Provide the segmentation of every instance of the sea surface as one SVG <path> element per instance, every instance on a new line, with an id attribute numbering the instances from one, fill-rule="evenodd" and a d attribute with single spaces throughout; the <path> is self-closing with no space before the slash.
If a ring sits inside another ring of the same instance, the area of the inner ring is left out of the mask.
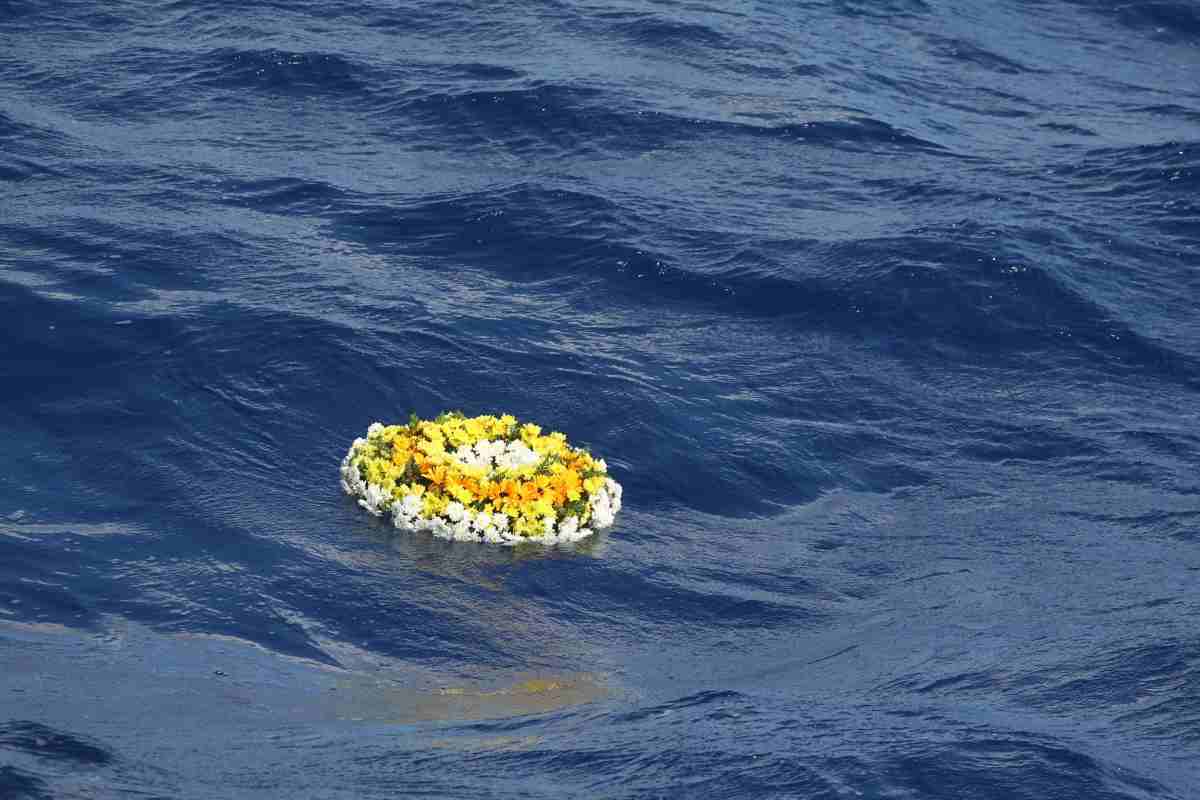
<path id="1" fill-rule="evenodd" d="M 0 0 L 0 798 L 889 798 L 1111 800 L 1200 798 L 1200 10 L 1194 0 L 726 0 L 172 0 Z M 454 409 L 529 418 L 606 458 L 627 502 L 614 528 L 575 546 L 506 548 L 398 534 L 339 491 L 338 462 L 366 426 Z"/>

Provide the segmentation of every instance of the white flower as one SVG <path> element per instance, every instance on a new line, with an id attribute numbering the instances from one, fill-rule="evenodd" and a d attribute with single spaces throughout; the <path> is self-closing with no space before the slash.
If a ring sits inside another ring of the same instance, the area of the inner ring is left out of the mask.
<path id="1" fill-rule="evenodd" d="M 570 515 L 559 524 L 559 536 L 565 539 L 570 540 L 574 538 L 579 528 L 579 518 L 574 515 Z"/>
<path id="2" fill-rule="evenodd" d="M 490 466 L 504 452 L 505 446 L 505 442 L 501 440 L 484 440 L 477 443 L 475 447 L 478 457 Z"/>
<path id="3" fill-rule="evenodd" d="M 593 496 L 590 504 L 594 524 L 597 529 L 609 527 L 614 523 L 616 513 L 620 510 L 622 489 L 614 480 L 607 479 L 604 486 Z"/>
<path id="4" fill-rule="evenodd" d="M 503 452 L 498 452 L 495 458 L 497 467 L 508 470 L 516 469 L 538 463 L 541 458 L 523 442 L 518 440 L 506 443 L 498 443 L 503 448 Z"/>
<path id="5" fill-rule="evenodd" d="M 415 530 L 419 529 L 422 507 L 420 498 L 415 495 L 408 495 L 399 502 L 394 503 L 392 507 L 393 517 L 393 524 L 398 528 L 406 530 Z"/>
<path id="6" fill-rule="evenodd" d="M 469 519 L 465 517 L 455 522 L 450 528 L 453 534 L 448 538 L 463 540 L 468 540 L 473 538 L 472 531 L 472 527 Z"/>
<path id="7" fill-rule="evenodd" d="M 379 486 L 375 484 L 368 484 L 363 497 L 359 500 L 359 504 L 371 513 L 378 516 L 382 514 L 385 506 L 389 498 L 388 494 Z"/>
<path id="8" fill-rule="evenodd" d="M 343 459 L 340 468 L 341 484 L 344 491 L 348 494 L 359 496 L 365 495 L 366 487 L 359 474 L 358 468 L 351 463 L 359 439 Z"/>

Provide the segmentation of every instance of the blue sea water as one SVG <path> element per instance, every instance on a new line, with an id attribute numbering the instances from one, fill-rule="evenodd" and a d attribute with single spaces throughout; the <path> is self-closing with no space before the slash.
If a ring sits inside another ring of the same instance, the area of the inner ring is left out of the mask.
<path id="1" fill-rule="evenodd" d="M 891 798 L 1200 798 L 1200 7 L 1190 0 L 1115 3 L 1092 0 L 728 0 L 326 0 L 319 2 L 0 0 L 0 797 Z M 605 455 L 627 498 L 616 527 L 577 546 L 502 548 L 399 535 L 362 512 L 337 487 L 338 461 L 368 424 L 445 411 L 517 413 Z"/>

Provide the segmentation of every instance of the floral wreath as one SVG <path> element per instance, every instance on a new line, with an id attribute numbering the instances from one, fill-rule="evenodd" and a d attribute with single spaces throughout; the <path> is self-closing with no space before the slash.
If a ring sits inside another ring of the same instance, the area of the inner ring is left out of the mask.
<path id="1" fill-rule="evenodd" d="M 341 487 L 369 512 L 378 516 L 389 514 L 397 528 L 408 531 L 429 531 L 441 538 L 515 544 L 523 541 L 562 542 L 580 540 L 598 529 L 610 527 L 621 507 L 622 487 L 607 475 L 607 464 L 579 448 L 571 447 L 562 432 L 543 434 L 540 426 L 520 422 L 512 415 L 467 417 L 452 411 L 429 421 L 412 416 L 407 425 L 371 424 L 365 438 L 356 439 L 341 464 Z"/>

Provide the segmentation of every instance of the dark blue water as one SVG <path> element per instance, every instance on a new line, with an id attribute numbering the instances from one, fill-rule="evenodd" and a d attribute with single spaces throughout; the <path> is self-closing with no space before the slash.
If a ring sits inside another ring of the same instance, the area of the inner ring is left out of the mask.
<path id="1" fill-rule="evenodd" d="M 387 0 L 280 2 L 0 0 L 0 797 L 903 798 L 1198 798 L 1200 786 L 1200 7 L 1191 1 L 1111 3 L 1082 0 L 760 2 Z M 627 499 L 615 529 L 573 548 L 501 548 L 395 535 L 339 493 L 337 462 L 367 424 L 448 410 L 514 413 L 556 429 L 605 456 Z"/>

